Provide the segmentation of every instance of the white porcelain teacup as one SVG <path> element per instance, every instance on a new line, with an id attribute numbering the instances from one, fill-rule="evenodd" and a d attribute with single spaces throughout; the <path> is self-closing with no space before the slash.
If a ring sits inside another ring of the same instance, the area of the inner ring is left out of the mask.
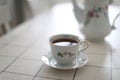
<path id="1" fill-rule="evenodd" d="M 55 35 L 51 37 L 49 42 L 50 42 L 51 51 L 52 57 L 56 60 L 59 65 L 65 66 L 73 64 L 73 63 L 79 55 L 79 53 L 87 49 L 88 47 L 88 43 L 85 41 L 81 40 L 78 36 L 69 34 L 57 34 L 59 35 Z M 81 43 L 82 44 L 84 44 L 83 48 L 82 46 Z"/>

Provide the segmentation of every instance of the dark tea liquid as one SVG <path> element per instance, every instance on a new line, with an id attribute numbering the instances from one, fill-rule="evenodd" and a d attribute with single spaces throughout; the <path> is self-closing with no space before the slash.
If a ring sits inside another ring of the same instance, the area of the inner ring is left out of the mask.
<path id="1" fill-rule="evenodd" d="M 64 46 L 68 46 L 77 45 L 78 42 L 72 39 L 58 39 L 54 41 L 53 42 L 54 45 Z"/>

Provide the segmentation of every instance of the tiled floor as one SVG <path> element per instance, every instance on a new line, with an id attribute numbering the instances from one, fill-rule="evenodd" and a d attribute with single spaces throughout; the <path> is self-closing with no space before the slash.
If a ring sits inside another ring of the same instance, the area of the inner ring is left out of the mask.
<path id="1" fill-rule="evenodd" d="M 40 69 L 42 65 L 41 61 L 37 61 L 24 59 L 17 59 L 16 61 L 11 64 L 11 66 L 6 69 L 6 71 L 11 72 L 23 74 L 34 75 L 38 74 L 37 73 Z"/>
<path id="2" fill-rule="evenodd" d="M 54 13 L 54 11 L 49 11 L 44 14 L 42 14 L 34 19 L 22 24 L 17 28 L 7 34 L 1 38 L 0 39 L 0 80 L 120 80 L 120 75 L 119 77 L 120 71 L 120 36 L 119 38 L 120 31 L 119 29 L 112 31 L 112 33 L 107 37 L 105 41 L 101 42 L 89 42 L 90 46 L 89 47 L 85 52 L 88 56 L 89 60 L 87 64 L 84 66 L 78 69 L 68 70 L 60 70 L 51 68 L 45 65 L 41 60 L 41 56 L 47 52 L 50 51 L 49 44 L 49 37 L 54 34 L 63 33 L 71 33 L 81 36 L 80 31 L 79 33 L 78 27 L 72 27 L 77 25 L 75 21 L 74 23 L 73 16 L 73 15 L 69 13 L 73 17 L 71 18 L 66 18 L 63 14 L 62 16 L 66 19 L 64 20 L 61 20 L 62 17 L 58 16 L 62 13 L 60 6 L 60 11 Z M 59 17 L 61 22 L 57 21 L 59 22 L 54 24 L 52 23 L 56 21 L 56 19 L 59 20 Z M 67 11 L 65 12 L 67 13 L 72 9 L 67 9 L 62 12 Z M 58 13 L 57 16 L 56 15 L 52 16 L 53 12 L 54 14 Z M 69 20 L 70 19 L 73 22 L 69 22 Z M 65 20 L 68 21 L 68 22 L 64 22 Z M 66 25 L 62 24 L 61 23 L 65 23 L 65 24 Z M 58 18 L 53 18 L 56 17 L 57 17 Z"/>
<path id="3" fill-rule="evenodd" d="M 9 67 L 10 64 L 14 61 L 15 57 L 12 57 L 0 56 L 0 70 L 4 70 L 8 67 Z"/>
<path id="4" fill-rule="evenodd" d="M 13 73 L 3 72 L 0 77 L 0 80 L 32 80 L 33 78 L 33 76 L 24 75 L 18 74 Z"/>
<path id="5" fill-rule="evenodd" d="M 9 45 L 2 47 L 0 50 L 0 55 L 4 56 L 8 56 L 11 57 L 9 56 L 15 57 L 19 56 L 25 49 L 26 48 L 15 45 Z"/>
<path id="6" fill-rule="evenodd" d="M 44 65 L 40 72 L 39 72 L 37 76 L 43 77 L 47 77 L 56 79 L 67 80 L 73 80 L 74 74 L 75 74 L 75 70 L 65 70 L 67 71 L 63 70 L 59 70 L 50 68 L 48 66 Z M 64 73 L 63 74 L 63 72 L 64 72 Z"/>
<path id="7" fill-rule="evenodd" d="M 94 67 L 89 67 L 88 66 L 78 69 L 75 79 L 76 80 L 111 80 L 111 76 L 110 69 L 106 68 Z"/>

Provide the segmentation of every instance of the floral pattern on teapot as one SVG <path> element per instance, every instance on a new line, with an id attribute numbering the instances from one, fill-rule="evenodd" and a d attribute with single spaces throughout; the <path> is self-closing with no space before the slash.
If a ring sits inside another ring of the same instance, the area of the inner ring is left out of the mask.
<path id="1" fill-rule="evenodd" d="M 94 7 L 93 9 L 89 10 L 88 10 L 86 18 L 85 25 L 87 25 L 90 21 L 91 18 L 99 18 L 100 16 L 100 12 L 101 14 L 102 12 L 107 19 L 107 15 L 106 10 L 108 9 L 108 5 L 104 7 L 96 7 L 98 8 Z"/>

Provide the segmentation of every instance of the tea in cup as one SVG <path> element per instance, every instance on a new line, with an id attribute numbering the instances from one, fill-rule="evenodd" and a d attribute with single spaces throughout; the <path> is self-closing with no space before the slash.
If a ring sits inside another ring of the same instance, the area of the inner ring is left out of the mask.
<path id="1" fill-rule="evenodd" d="M 57 34 L 59 35 L 55 35 L 51 37 L 49 42 L 50 42 L 51 51 L 52 57 L 56 60 L 59 65 L 65 66 L 73 64 L 73 63 L 79 55 L 79 53 L 87 49 L 88 47 L 88 43 L 85 41 L 81 40 L 78 36 L 70 34 Z M 84 44 L 85 46 L 81 48 L 82 45 L 80 44 Z"/>

